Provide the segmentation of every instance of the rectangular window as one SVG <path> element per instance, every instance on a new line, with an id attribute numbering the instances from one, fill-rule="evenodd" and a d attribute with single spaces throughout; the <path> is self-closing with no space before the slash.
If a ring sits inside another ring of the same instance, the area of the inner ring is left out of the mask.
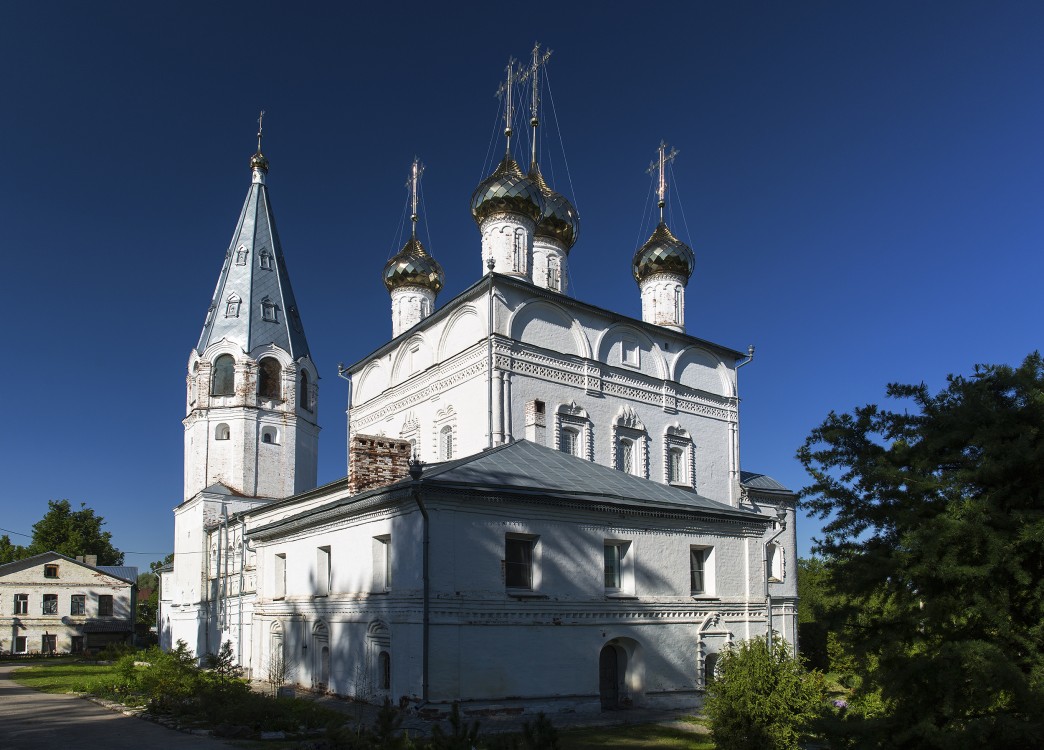
<path id="1" fill-rule="evenodd" d="M 59 566 L 56 564 L 49 564 L 44 566 L 44 578 L 58 578 Z"/>
<path id="2" fill-rule="evenodd" d="M 611 542 L 606 542 L 604 546 L 604 584 L 606 589 L 616 591 L 621 588 L 622 578 L 621 574 L 622 552 L 622 544 Z"/>
<path id="3" fill-rule="evenodd" d="M 23 615 L 28 614 L 28 594 L 15 594 L 14 599 L 14 614 L 17 615 L 21 614 Z"/>
<path id="4" fill-rule="evenodd" d="M 47 654 L 55 654 L 57 645 L 56 640 L 57 636 L 53 634 L 42 635 L 41 652 Z"/>
<path id="5" fill-rule="evenodd" d="M 690 592 L 694 595 L 704 595 L 710 593 L 710 572 L 708 568 L 708 563 L 710 559 L 711 548 L 705 547 L 690 547 Z"/>
<path id="6" fill-rule="evenodd" d="M 684 472 L 684 451 L 680 448 L 670 448 L 668 454 L 668 472 L 669 482 L 673 484 L 686 483 Z"/>
<path id="7" fill-rule="evenodd" d="M 84 636 L 71 636 L 71 653 L 82 653 L 84 649 Z"/>
<path id="8" fill-rule="evenodd" d="M 331 571 L 330 556 L 330 546 L 317 547 L 316 584 L 316 589 L 315 594 L 318 596 L 328 596 L 330 592 Z"/>
<path id="9" fill-rule="evenodd" d="M 71 595 L 70 611 L 70 615 L 85 615 L 85 602 L 86 596 L 81 594 L 81 595 Z"/>
<path id="10" fill-rule="evenodd" d="M 273 577 L 273 597 L 280 600 L 286 596 L 286 555 L 285 554 L 277 554 L 274 556 Z"/>
<path id="11" fill-rule="evenodd" d="M 372 551 L 372 567 L 373 575 L 372 590 L 377 593 L 391 590 L 391 554 L 390 535 L 382 535 L 373 538 Z"/>
<path id="12" fill-rule="evenodd" d="M 27 653 L 27 636 L 16 636 L 14 639 L 14 653 Z"/>
<path id="13" fill-rule="evenodd" d="M 98 595 L 98 617 L 113 616 L 113 595 Z"/>
<path id="14" fill-rule="evenodd" d="M 42 604 L 42 614 L 47 615 L 58 615 L 58 595 L 54 594 L 44 594 Z"/>
<path id="15" fill-rule="evenodd" d="M 579 449 L 580 437 L 578 431 L 572 428 L 562 428 L 560 435 L 560 450 L 574 456 L 579 456 Z"/>
<path id="16" fill-rule="evenodd" d="M 507 536 L 505 540 L 505 554 L 504 565 L 505 583 L 507 588 L 524 589 L 533 589 L 533 552 L 535 540 L 528 538 L 522 538 Z"/>
<path id="17" fill-rule="evenodd" d="M 630 365 L 636 367 L 640 366 L 638 342 L 632 338 L 624 338 L 621 343 L 622 349 L 622 360 L 624 364 Z"/>
<path id="18" fill-rule="evenodd" d="M 629 474 L 634 474 L 634 442 L 629 439 L 620 439 L 618 447 L 618 469 Z"/>

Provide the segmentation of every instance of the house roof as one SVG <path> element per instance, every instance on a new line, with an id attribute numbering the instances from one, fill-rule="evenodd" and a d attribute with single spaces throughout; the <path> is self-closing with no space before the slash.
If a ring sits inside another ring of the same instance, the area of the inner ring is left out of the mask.
<path id="1" fill-rule="evenodd" d="M 772 478 L 764 474 L 752 472 L 741 471 L 740 481 L 742 485 L 750 489 L 761 491 L 781 493 L 794 494 L 794 492 Z"/>
<path id="2" fill-rule="evenodd" d="M 115 632 L 125 632 L 133 630 L 133 625 L 126 619 L 116 619 L 114 620 L 90 620 L 85 623 L 83 627 L 83 632 L 88 633 Z"/>
<path id="3" fill-rule="evenodd" d="M 690 489 L 666 485 L 620 471 L 524 440 L 516 441 L 456 460 L 425 465 L 421 480 L 422 488 L 562 499 L 664 511 L 698 512 L 732 520 L 768 522 L 765 516 L 704 497 Z M 252 529 L 251 534 L 263 534 L 284 526 L 299 526 L 323 521 L 369 499 L 402 491 L 414 486 L 412 480 L 406 479 L 377 488 Z"/>
<path id="4" fill-rule="evenodd" d="M 135 586 L 137 577 L 137 568 L 130 566 L 93 566 L 62 554 L 52 551 L 42 553 L 8 563 L 0 565 L 0 577 L 16 570 L 18 566 L 23 568 L 57 558 L 67 562 L 82 566 L 122 580 Z"/>

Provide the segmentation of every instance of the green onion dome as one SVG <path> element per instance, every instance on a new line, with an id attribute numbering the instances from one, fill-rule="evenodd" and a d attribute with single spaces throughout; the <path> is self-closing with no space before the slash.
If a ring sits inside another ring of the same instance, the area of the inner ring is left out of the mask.
<path id="1" fill-rule="evenodd" d="M 684 276 L 687 280 L 693 272 L 695 260 L 692 249 L 673 235 L 665 223 L 660 222 L 648 240 L 635 252 L 632 270 L 636 281 L 640 282 L 655 273 L 670 273 Z"/>
<path id="2" fill-rule="evenodd" d="M 544 199 L 544 209 L 541 217 L 538 221 L 535 234 L 539 236 L 551 237 L 564 243 L 568 251 L 576 242 L 579 230 L 579 218 L 576 210 L 569 200 L 549 187 L 541 174 L 538 165 L 534 164 L 530 173 L 530 179 L 538 186 Z"/>
<path id="3" fill-rule="evenodd" d="M 529 217 L 535 222 L 539 221 L 544 211 L 544 199 L 540 189 L 530 178 L 523 174 L 517 163 L 509 157 L 505 157 L 496 170 L 475 189 L 471 201 L 471 210 L 476 223 L 480 223 L 491 214 L 502 212 L 522 214 Z"/>
<path id="4" fill-rule="evenodd" d="M 412 237 L 399 252 L 389 260 L 384 269 L 382 276 L 385 285 L 390 292 L 405 286 L 418 286 L 428 289 L 437 295 L 444 285 L 445 277 L 442 267 L 432 256 L 427 253 L 418 239 Z"/>

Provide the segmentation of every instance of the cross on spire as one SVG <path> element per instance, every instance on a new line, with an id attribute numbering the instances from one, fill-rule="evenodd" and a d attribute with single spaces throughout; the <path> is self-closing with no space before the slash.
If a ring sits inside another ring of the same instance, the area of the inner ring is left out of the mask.
<path id="1" fill-rule="evenodd" d="M 529 68 L 521 73 L 518 80 L 521 84 L 531 78 L 531 124 L 533 131 L 531 163 L 535 166 L 537 159 L 537 148 L 536 131 L 539 124 L 539 68 L 545 66 L 552 53 L 552 50 L 545 50 L 542 56 L 540 52 L 540 42 L 535 42 L 532 52 L 532 60 Z"/>
<path id="2" fill-rule="evenodd" d="M 416 239 L 416 227 L 418 219 L 418 191 L 420 178 L 425 168 L 416 156 L 412 163 L 410 175 L 407 185 L 411 193 L 411 217 L 412 227 L 411 234 L 412 238 Z"/>
<path id="3" fill-rule="evenodd" d="M 658 204 L 660 211 L 660 222 L 662 223 L 664 219 L 664 209 L 666 201 L 667 181 L 666 183 L 665 170 L 667 165 L 675 160 L 679 153 L 678 149 L 671 147 L 669 154 L 667 151 L 667 145 L 665 141 L 661 140 L 658 149 L 658 160 L 651 162 L 647 170 L 648 174 L 658 173 L 658 186 L 657 190 L 658 200 Z"/>
<path id="4" fill-rule="evenodd" d="M 518 80 L 517 63 L 513 57 L 510 57 L 506 69 L 506 76 L 505 80 L 499 87 L 496 93 L 497 97 L 505 98 L 505 134 L 507 143 L 506 150 L 506 154 L 509 158 L 511 154 L 511 143 L 513 112 L 513 85 Z"/>
<path id="5" fill-rule="evenodd" d="M 264 110 L 261 110 L 259 116 L 258 120 L 259 127 L 257 135 L 258 142 L 257 151 L 259 155 L 262 151 L 262 138 Z"/>

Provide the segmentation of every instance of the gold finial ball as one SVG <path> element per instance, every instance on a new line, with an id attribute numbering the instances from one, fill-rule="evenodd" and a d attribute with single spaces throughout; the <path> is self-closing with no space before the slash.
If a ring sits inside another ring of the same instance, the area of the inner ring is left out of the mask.
<path id="1" fill-rule="evenodd" d="M 258 169 L 264 172 L 267 172 L 269 167 L 269 163 L 266 157 L 259 151 L 250 158 L 250 165 L 252 169 Z"/>

